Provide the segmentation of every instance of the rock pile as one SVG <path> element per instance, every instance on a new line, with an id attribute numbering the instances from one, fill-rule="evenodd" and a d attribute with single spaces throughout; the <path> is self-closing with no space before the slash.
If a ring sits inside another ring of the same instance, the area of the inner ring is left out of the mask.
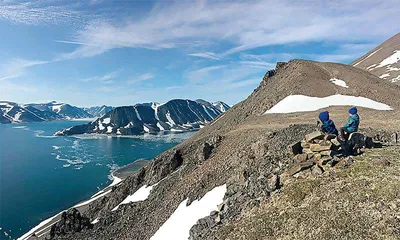
<path id="1" fill-rule="evenodd" d="M 67 210 L 67 212 L 62 213 L 60 221 L 55 224 L 51 227 L 50 234 L 50 239 L 52 239 L 58 236 L 64 235 L 68 233 L 75 232 L 80 232 L 83 230 L 87 229 L 91 229 L 93 226 L 90 222 L 89 218 L 82 216 L 78 210 L 74 208 Z"/>

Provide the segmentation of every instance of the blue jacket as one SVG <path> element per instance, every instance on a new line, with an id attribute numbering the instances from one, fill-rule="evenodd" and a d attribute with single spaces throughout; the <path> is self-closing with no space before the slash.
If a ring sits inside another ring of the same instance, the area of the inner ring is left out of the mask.
<path id="1" fill-rule="evenodd" d="M 359 123 L 360 121 L 358 113 L 353 115 L 348 118 L 348 123 L 344 125 L 344 128 L 346 128 L 348 132 L 356 132 L 358 129 Z"/>
<path id="2" fill-rule="evenodd" d="M 337 130 L 333 121 L 329 119 L 330 120 L 327 120 L 323 122 L 322 121 L 322 125 L 321 128 L 322 132 L 330 134 L 333 134 L 337 136 L 338 134 L 338 130 Z"/>

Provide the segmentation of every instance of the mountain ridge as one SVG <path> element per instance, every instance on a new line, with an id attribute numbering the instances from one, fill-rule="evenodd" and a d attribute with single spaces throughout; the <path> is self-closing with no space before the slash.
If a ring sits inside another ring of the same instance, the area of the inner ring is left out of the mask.
<path id="1" fill-rule="evenodd" d="M 198 129 L 210 122 L 223 112 L 212 104 L 203 100 L 198 100 L 194 101 L 186 99 L 174 99 L 162 104 L 153 102 L 149 103 L 139 103 L 132 106 L 125 106 L 117 107 L 91 123 L 75 126 L 71 128 L 62 130 L 56 133 L 56 135 L 68 135 L 94 133 L 125 135 L 130 135 L 139 134 L 145 132 L 150 133 L 154 133 L 162 131 L 188 131 Z M 225 108 L 230 107 L 224 104 Z"/>

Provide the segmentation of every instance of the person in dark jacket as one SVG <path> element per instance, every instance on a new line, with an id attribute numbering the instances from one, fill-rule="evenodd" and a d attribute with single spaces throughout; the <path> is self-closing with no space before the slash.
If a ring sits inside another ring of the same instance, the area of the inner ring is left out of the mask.
<path id="1" fill-rule="evenodd" d="M 349 116 L 347 124 L 343 125 L 345 126 L 341 128 L 341 134 L 340 139 L 343 140 L 347 140 L 350 134 L 357 131 L 359 126 L 360 120 L 358 113 L 358 111 L 356 107 L 353 107 L 349 109 Z"/>
<path id="2" fill-rule="evenodd" d="M 322 122 L 321 131 L 328 134 L 333 134 L 337 136 L 338 134 L 338 130 L 337 130 L 335 125 L 333 121 L 329 119 L 329 113 L 328 111 L 324 111 L 319 114 L 319 118 L 321 121 Z"/>

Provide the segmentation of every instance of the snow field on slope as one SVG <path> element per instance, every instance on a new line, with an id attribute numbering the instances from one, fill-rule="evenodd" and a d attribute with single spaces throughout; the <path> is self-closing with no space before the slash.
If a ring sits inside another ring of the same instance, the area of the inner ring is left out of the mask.
<path id="1" fill-rule="evenodd" d="M 169 218 L 157 231 L 151 238 L 150 240 L 163 240 L 167 239 L 182 240 L 187 240 L 189 237 L 189 232 L 191 227 L 200 219 L 209 215 L 213 211 L 217 211 L 217 206 L 223 202 L 223 199 L 226 192 L 226 184 L 221 186 L 217 187 L 205 194 L 200 200 L 196 200 L 192 202 L 189 206 L 186 206 L 188 199 L 183 201 Z"/>
<path id="2" fill-rule="evenodd" d="M 343 80 L 335 78 L 331 78 L 333 79 L 330 79 L 330 83 L 331 82 L 336 85 L 346 88 L 349 88 L 346 82 Z"/>
<path id="3" fill-rule="evenodd" d="M 265 114 L 276 113 L 288 113 L 301 112 L 314 111 L 331 106 L 356 106 L 374 109 L 377 110 L 392 110 L 391 106 L 363 97 L 359 97 L 343 95 L 334 95 L 326 97 L 321 98 L 317 97 L 313 97 L 301 95 L 290 95 L 265 112 Z"/>

